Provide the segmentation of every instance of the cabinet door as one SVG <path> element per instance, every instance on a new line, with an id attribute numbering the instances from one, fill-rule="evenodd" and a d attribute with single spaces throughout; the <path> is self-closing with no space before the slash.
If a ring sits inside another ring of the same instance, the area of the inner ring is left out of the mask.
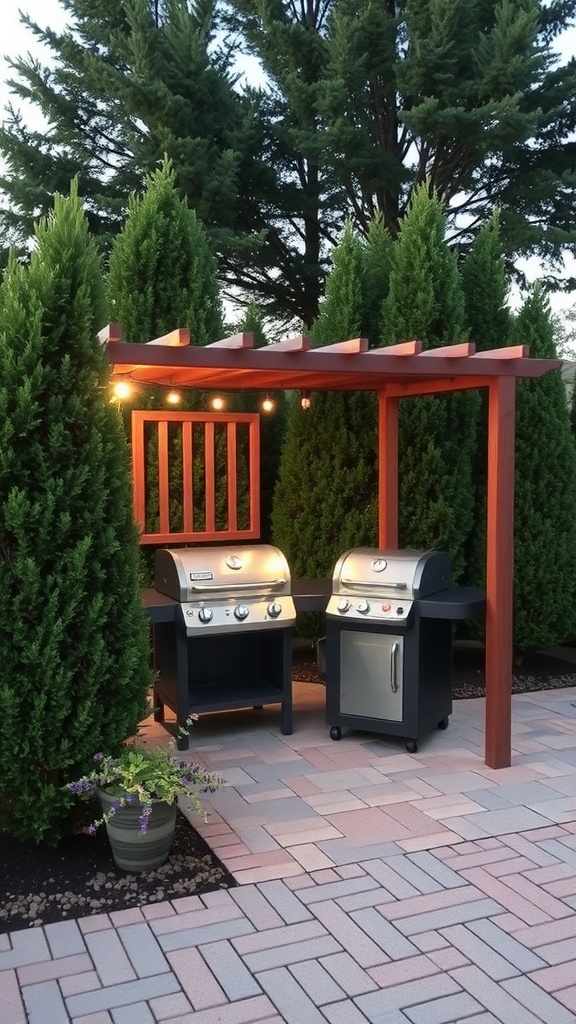
<path id="1" fill-rule="evenodd" d="M 398 722 L 403 720 L 403 674 L 404 640 L 402 636 L 386 635 L 343 630 L 341 636 L 340 713 L 349 715 Z"/>

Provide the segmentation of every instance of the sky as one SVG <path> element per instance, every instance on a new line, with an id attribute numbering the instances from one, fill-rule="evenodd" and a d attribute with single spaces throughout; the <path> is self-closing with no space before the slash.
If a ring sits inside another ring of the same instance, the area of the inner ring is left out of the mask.
<path id="1" fill-rule="evenodd" d="M 45 52 L 37 43 L 33 35 L 20 23 L 19 9 L 26 13 L 42 27 L 48 26 L 57 30 L 63 28 L 66 22 L 65 12 L 57 0 L 2 0 L 2 28 L 0 36 L 0 111 L 3 112 L 11 97 L 6 81 L 11 72 L 6 63 L 6 58 L 22 56 L 29 52 L 41 60 Z M 576 293 L 552 296 L 551 301 L 553 309 L 560 314 L 576 304 Z M 565 57 L 572 56 L 576 53 L 576 28 L 567 33 L 560 50 Z M 541 272 L 541 267 L 536 259 L 522 262 L 522 268 L 530 282 L 535 280 Z M 566 259 L 567 272 L 576 277 L 576 259 L 568 255 Z M 519 294 L 512 293 L 511 298 L 512 305 L 517 305 L 520 300 Z M 33 114 L 30 114 L 31 124 L 33 124 Z"/>

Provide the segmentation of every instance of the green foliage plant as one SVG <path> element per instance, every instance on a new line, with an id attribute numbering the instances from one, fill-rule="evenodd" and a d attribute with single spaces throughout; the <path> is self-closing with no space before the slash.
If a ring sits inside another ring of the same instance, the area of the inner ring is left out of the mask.
<path id="1" fill-rule="evenodd" d="M 139 805 L 139 832 L 146 833 L 154 800 L 174 804 L 179 796 L 185 798 L 194 812 L 206 820 L 207 816 L 202 806 L 201 793 L 215 792 L 222 784 L 221 779 L 198 764 L 178 759 L 174 754 L 172 747 L 149 746 L 133 742 L 125 745 L 116 757 L 107 756 L 100 752 L 93 756 L 94 767 L 84 776 L 65 785 L 64 791 L 71 796 L 89 799 L 97 796 L 100 790 L 115 798 L 111 808 L 84 829 L 89 834 L 95 834 L 98 827 L 108 822 L 120 808 L 132 802 Z M 186 725 L 190 724 L 198 716 L 190 716 Z"/>
<path id="2" fill-rule="evenodd" d="M 74 183 L 69 198 L 56 197 L 52 216 L 38 225 L 29 267 L 11 261 L 0 287 L 0 628 L 0 826 L 19 838 L 55 843 L 68 828 L 69 802 L 61 788 L 64 780 L 84 770 L 96 747 L 117 754 L 126 737 L 134 733 L 145 709 L 150 682 L 148 625 L 141 605 L 138 575 L 138 539 L 133 517 L 128 451 L 117 407 L 110 402 L 110 367 L 96 335 L 106 316 L 100 260 Z"/>
<path id="3" fill-rule="evenodd" d="M 517 654 L 556 646 L 574 634 L 576 622 L 576 451 L 572 434 L 564 384 L 559 368 L 535 380 L 522 380 L 517 383 L 516 414 L 514 615 L 514 647 Z M 515 320 L 514 342 L 527 344 L 532 357 L 555 358 L 554 327 L 548 300 L 542 284 L 537 284 L 525 300 Z"/>
<path id="4" fill-rule="evenodd" d="M 437 396 L 402 399 L 400 404 L 399 527 L 400 546 L 404 548 L 446 550 L 451 553 L 455 579 L 465 571 L 465 548 L 473 523 L 472 460 L 476 434 L 478 395 L 464 392 L 447 398 Z M 384 302 L 382 337 L 384 346 L 408 339 L 419 339 L 426 349 L 462 342 L 465 330 L 464 301 L 456 257 L 445 241 L 445 222 L 441 201 L 426 183 L 415 191 L 409 211 L 402 223 L 394 251 L 388 294 Z"/>

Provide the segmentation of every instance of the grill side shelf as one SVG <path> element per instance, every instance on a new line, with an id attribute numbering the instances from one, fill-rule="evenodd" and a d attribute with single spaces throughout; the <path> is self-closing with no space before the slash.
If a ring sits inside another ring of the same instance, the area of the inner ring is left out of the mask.
<path id="1" fill-rule="evenodd" d="M 434 595 L 420 599 L 417 603 L 419 614 L 422 618 L 427 618 L 460 620 L 484 617 L 486 609 L 486 593 L 482 588 L 471 586 L 453 586 Z"/>

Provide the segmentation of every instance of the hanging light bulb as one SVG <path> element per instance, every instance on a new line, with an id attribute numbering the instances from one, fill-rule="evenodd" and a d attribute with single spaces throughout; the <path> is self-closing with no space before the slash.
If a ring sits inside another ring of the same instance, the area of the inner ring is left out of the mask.
<path id="1" fill-rule="evenodd" d="M 262 402 L 262 407 L 263 411 L 268 412 L 273 411 L 274 407 L 274 403 L 268 395 Z"/>
<path id="2" fill-rule="evenodd" d="M 131 386 L 125 381 L 118 381 L 113 388 L 113 393 L 115 398 L 119 400 L 123 400 L 128 398 L 131 394 L 132 390 Z"/>
<path id="3" fill-rule="evenodd" d="M 172 405 L 176 405 L 180 403 L 181 399 L 181 395 L 176 391 L 170 391 L 166 396 L 166 401 Z"/>
<path id="4" fill-rule="evenodd" d="M 309 410 L 311 405 L 310 394 L 308 390 L 301 391 L 301 397 L 300 402 L 302 410 Z"/>
<path id="5" fill-rule="evenodd" d="M 224 399 L 220 396 L 215 396 L 211 401 L 212 408 L 217 411 L 221 411 L 225 406 Z"/>

